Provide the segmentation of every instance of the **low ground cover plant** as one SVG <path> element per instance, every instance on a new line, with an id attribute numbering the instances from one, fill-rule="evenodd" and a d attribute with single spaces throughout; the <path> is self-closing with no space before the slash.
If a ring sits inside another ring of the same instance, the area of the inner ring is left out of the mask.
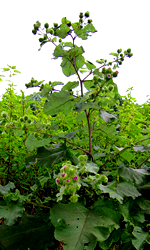
<path id="1" fill-rule="evenodd" d="M 136 250 L 148 249 L 150 242 L 149 230 L 150 226 L 150 202 L 149 198 L 150 178 L 150 141 L 149 114 L 150 106 L 148 101 L 142 105 L 138 105 L 128 89 L 127 96 L 121 97 L 114 79 L 119 75 L 119 68 L 124 60 L 133 56 L 130 47 L 123 52 L 121 48 L 111 54 L 114 59 L 109 62 L 104 59 L 98 59 L 95 64 L 85 59 L 84 54 L 84 47 L 76 45 L 76 39 L 87 40 L 93 33 L 97 32 L 90 17 L 90 12 L 80 13 L 78 21 L 73 23 L 65 18 L 61 18 L 61 24 L 54 23 L 51 28 L 47 22 L 43 28 L 38 20 L 34 25 L 31 33 L 40 35 L 40 49 L 47 43 L 51 43 L 54 48 L 53 59 L 62 58 L 61 67 L 66 78 L 75 74 L 77 81 L 69 81 L 65 85 L 59 81 L 45 83 L 37 80 L 32 77 L 30 82 L 25 84 L 27 88 L 37 87 L 38 91 L 30 96 L 25 96 L 23 90 L 20 95 L 15 94 L 15 86 L 11 82 L 0 102 L 0 244 L 1 249 L 18 250 L 37 249 L 41 250 L 52 249 L 77 250 L 88 249 L 122 249 Z M 15 66 L 8 65 L 3 70 L 2 80 L 6 72 L 10 72 L 10 76 L 18 72 Z M 63 86 L 59 91 L 57 85 Z"/>

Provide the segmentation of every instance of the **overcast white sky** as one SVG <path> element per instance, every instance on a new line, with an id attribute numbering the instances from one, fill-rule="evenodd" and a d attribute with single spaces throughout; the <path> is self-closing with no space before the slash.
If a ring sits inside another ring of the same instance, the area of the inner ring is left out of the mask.
<path id="1" fill-rule="evenodd" d="M 82 45 L 85 50 L 84 57 L 95 64 L 96 60 L 101 58 L 109 60 L 114 57 L 108 55 L 111 52 L 116 52 L 118 48 L 126 49 L 130 47 L 134 55 L 130 58 L 126 58 L 119 70 L 119 77 L 114 81 L 117 83 L 120 95 L 125 95 L 128 88 L 133 86 L 132 96 L 136 98 L 139 104 L 143 103 L 148 99 L 145 95 L 150 95 L 150 80 L 149 76 L 150 62 L 150 28 L 149 0 L 100 0 L 76 0 L 72 1 L 66 0 L 59 0 L 55 1 L 47 0 L 28 0 L 24 1 L 18 0 L 0 0 L 0 68 L 10 65 L 21 71 L 21 75 L 15 76 L 12 81 L 17 85 L 16 89 L 19 94 L 20 89 L 25 90 L 26 96 L 35 90 L 25 89 L 25 83 L 29 82 L 32 76 L 37 80 L 54 81 L 61 81 L 65 83 L 71 80 L 76 80 L 76 75 L 68 78 L 63 75 L 60 65 L 61 60 L 51 60 L 54 47 L 51 43 L 44 45 L 41 51 L 38 51 L 40 43 L 38 41 L 39 36 L 32 35 L 33 24 L 38 20 L 43 24 L 47 22 L 52 26 L 54 22 L 60 23 L 62 17 L 66 17 L 71 21 L 76 22 L 80 12 L 90 11 L 90 17 L 93 21 L 93 24 L 98 32 L 87 40 L 78 39 L 78 45 Z M 0 96 L 4 93 L 7 86 L 5 82 L 0 82 Z"/>

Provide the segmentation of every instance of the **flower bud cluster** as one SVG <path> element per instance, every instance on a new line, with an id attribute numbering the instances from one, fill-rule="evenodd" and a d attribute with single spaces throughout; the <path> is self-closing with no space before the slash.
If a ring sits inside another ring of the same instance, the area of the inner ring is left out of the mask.
<path id="1" fill-rule="evenodd" d="M 5 120 L 9 119 L 8 118 L 8 113 L 6 111 L 2 111 L 1 113 L 1 117 Z"/>
<path id="2" fill-rule="evenodd" d="M 57 185 L 60 189 L 60 191 L 62 194 L 61 190 L 63 190 L 63 193 L 61 196 L 65 195 L 69 195 L 70 197 L 70 201 L 74 203 L 78 201 L 78 195 L 76 193 L 80 188 L 81 187 L 80 180 L 77 169 L 75 166 L 74 166 L 70 164 L 72 163 L 68 162 L 60 169 L 60 173 L 57 176 L 56 180 L 55 180 Z M 63 186 L 63 189 L 62 188 Z M 59 199 L 60 201 L 60 198 Z"/>
<path id="3" fill-rule="evenodd" d="M 31 119 L 26 115 L 24 116 L 19 118 L 20 122 L 26 123 L 24 122 L 26 122 L 30 124 L 31 123 Z"/>

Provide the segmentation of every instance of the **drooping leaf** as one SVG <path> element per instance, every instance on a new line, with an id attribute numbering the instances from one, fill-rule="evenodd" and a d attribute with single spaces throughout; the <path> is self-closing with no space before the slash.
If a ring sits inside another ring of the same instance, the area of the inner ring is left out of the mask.
<path id="1" fill-rule="evenodd" d="M 120 155 L 122 155 L 120 156 L 124 158 L 122 159 L 124 159 L 130 163 L 133 159 L 134 161 L 135 156 L 134 153 L 131 153 L 130 150 L 126 149 L 128 150 L 123 151 Z"/>
<path id="2" fill-rule="evenodd" d="M 96 202 L 91 210 L 89 210 L 79 203 L 73 204 L 71 203 L 67 204 L 63 204 L 59 203 L 51 209 L 50 214 L 50 218 L 55 228 L 55 232 L 54 234 L 56 239 L 64 242 L 64 246 L 63 246 L 65 250 L 82 250 L 86 248 L 87 250 L 91 250 L 95 248 L 97 241 L 103 241 L 107 239 L 114 228 L 119 229 L 119 222 L 120 216 L 113 208 L 113 203 L 110 201 L 103 202 L 102 200 Z M 63 219 L 63 223 L 59 224 Z"/>
<path id="3" fill-rule="evenodd" d="M 76 73 L 74 68 L 72 64 L 67 58 L 63 58 L 61 65 L 63 73 L 65 74 L 63 75 L 70 76 Z"/>
<path id="4" fill-rule="evenodd" d="M 24 250 L 30 249 L 35 250 L 41 250 L 49 248 L 52 246 L 54 241 L 53 228 L 52 224 L 46 219 L 46 220 L 38 216 L 28 215 L 26 215 L 22 217 L 20 222 L 16 225 L 12 226 L 0 225 L 0 245 L 2 249 L 17 250 L 15 249 Z"/>
<path id="5" fill-rule="evenodd" d="M 106 123 L 111 122 L 112 119 L 116 119 L 116 116 L 107 112 L 108 111 L 102 110 L 101 111 L 100 116 Z"/>
<path id="6" fill-rule="evenodd" d="M 83 82 L 86 89 L 88 90 L 92 89 L 90 88 L 94 86 L 94 82 L 91 80 L 87 80 Z"/>
<path id="7" fill-rule="evenodd" d="M 68 90 L 69 91 L 73 89 L 79 85 L 79 82 L 77 81 L 72 81 L 74 82 L 69 81 L 68 83 L 63 86 L 62 90 Z"/>
<path id="8" fill-rule="evenodd" d="M 130 183 L 126 182 L 121 182 L 117 184 L 117 188 L 116 189 L 118 194 L 120 194 L 122 196 L 130 197 L 130 196 L 134 199 L 139 196 L 141 196 L 141 193 L 139 193 L 136 187 Z"/>
<path id="9" fill-rule="evenodd" d="M 49 148 L 43 147 L 41 147 L 37 149 L 37 154 L 33 156 L 25 158 L 27 163 L 34 162 L 37 160 L 38 162 L 41 166 L 45 166 L 49 168 L 51 165 L 56 163 L 60 161 L 65 159 L 66 157 L 66 145 L 64 144 L 58 144 L 54 147 Z"/>
<path id="10" fill-rule="evenodd" d="M 140 184 L 144 179 L 146 176 L 150 175 L 150 174 L 147 170 L 142 168 L 140 169 L 136 169 L 127 167 L 123 165 L 122 164 L 118 170 L 118 173 L 119 175 L 127 180 L 132 181 L 130 182 L 135 182 L 136 184 Z"/>
<path id="11" fill-rule="evenodd" d="M 143 228 L 138 227 L 134 227 L 134 229 L 132 233 L 135 238 L 131 240 L 133 241 L 132 242 L 133 246 L 137 249 L 135 250 L 139 250 L 144 249 L 144 246 L 143 246 L 146 241 L 147 237 L 148 239 L 149 233 L 150 232 L 145 232 L 141 229 Z"/>
<path id="12" fill-rule="evenodd" d="M 20 136 L 24 134 L 24 130 L 20 129 L 13 129 L 14 135 L 16 136 Z"/>
<path id="13" fill-rule="evenodd" d="M 88 69 L 91 70 L 97 67 L 92 63 L 93 62 L 88 61 L 85 63 Z"/>
<path id="14" fill-rule="evenodd" d="M 111 182 L 113 183 L 109 183 L 106 185 L 101 184 L 98 186 L 99 188 L 102 192 L 103 193 L 108 193 L 110 197 L 111 198 L 116 199 L 121 203 L 123 203 L 123 196 L 118 193 L 116 189 L 116 182 Z"/>
<path id="15" fill-rule="evenodd" d="M 57 59 L 59 57 L 66 57 L 67 58 L 68 56 L 68 52 L 67 51 L 63 49 L 63 48 L 60 44 L 56 46 L 53 54 L 55 57 L 54 59 Z"/>
<path id="16" fill-rule="evenodd" d="M 85 171 L 92 173 L 97 174 L 98 170 L 99 172 L 99 167 L 96 165 L 98 164 L 96 164 L 92 162 L 93 163 L 88 163 L 86 164 L 87 170 Z"/>
<path id="17" fill-rule="evenodd" d="M 0 194 L 4 195 L 8 194 L 8 193 L 12 188 L 12 191 L 15 187 L 15 186 L 13 182 L 9 182 L 8 184 L 4 186 L 0 185 Z"/>
<path id="18" fill-rule="evenodd" d="M 55 92 L 50 96 L 49 101 L 45 103 L 44 108 L 44 113 L 46 114 L 53 115 L 57 114 L 62 111 L 63 111 L 64 114 L 68 114 L 68 112 L 71 112 L 73 105 L 74 107 L 74 101 L 73 103 L 74 98 L 75 97 L 71 96 L 69 92 L 65 90 L 61 90 L 61 91 L 57 93 Z"/>
<path id="19" fill-rule="evenodd" d="M 71 30 L 70 29 L 66 24 L 67 23 L 62 23 L 60 26 L 60 28 L 56 30 L 56 35 L 60 37 L 60 38 L 64 38 L 69 34 L 67 33 Z"/>
<path id="20" fill-rule="evenodd" d="M 36 138 L 34 134 L 35 133 L 31 133 L 27 139 L 25 143 L 25 144 L 29 151 L 32 151 L 36 148 L 41 147 L 49 144 L 50 143 L 50 139 L 49 138 L 41 139 L 41 140 Z"/>
<path id="21" fill-rule="evenodd" d="M 16 222 L 18 217 L 22 217 L 22 216 L 24 212 L 24 208 L 21 202 L 17 201 L 19 202 L 12 203 L 8 205 L 5 205 L 1 206 L 0 204 L 0 218 L 4 218 L 4 221 L 5 225 L 11 226 Z"/>

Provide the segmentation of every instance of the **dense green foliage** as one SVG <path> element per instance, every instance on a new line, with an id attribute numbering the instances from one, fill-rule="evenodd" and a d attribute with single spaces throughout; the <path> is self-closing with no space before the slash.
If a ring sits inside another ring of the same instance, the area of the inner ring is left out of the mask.
<path id="1" fill-rule="evenodd" d="M 45 83 L 32 78 L 30 82 L 25 84 L 27 88 L 37 87 L 39 91 L 29 96 L 25 96 L 23 90 L 20 95 L 15 94 L 15 87 L 11 82 L 0 103 L 0 246 L 2 250 L 8 249 L 13 250 L 42 249 L 86 250 L 101 249 L 138 250 L 147 249 L 150 243 L 150 202 L 149 198 L 150 180 L 150 121 L 149 117 L 150 111 L 149 101 L 139 106 L 128 90 L 127 96 L 121 97 L 114 79 L 119 73 L 117 69 L 127 57 L 129 58 L 133 55 L 130 48 L 123 52 L 121 48 L 114 53 L 109 53 L 115 58 L 110 62 L 104 59 L 98 59 L 95 64 L 84 59 L 84 48 L 75 44 L 77 38 L 85 40 L 96 31 L 89 16 L 89 11 L 84 14 L 80 12 L 78 22 L 73 23 L 65 18 L 62 18 L 60 26 L 56 23 L 50 28 L 47 22 L 42 29 L 39 20 L 34 25 L 33 34 L 39 34 L 40 48 L 49 41 L 54 47 L 53 59 L 62 58 L 61 66 L 63 73 L 67 76 L 76 75 L 77 81 L 69 81 L 65 85 L 58 81 Z M 15 66 L 9 66 L 3 70 L 0 81 L 6 72 L 10 72 L 10 77 L 19 72 Z M 62 85 L 61 91 L 56 87 Z"/>

